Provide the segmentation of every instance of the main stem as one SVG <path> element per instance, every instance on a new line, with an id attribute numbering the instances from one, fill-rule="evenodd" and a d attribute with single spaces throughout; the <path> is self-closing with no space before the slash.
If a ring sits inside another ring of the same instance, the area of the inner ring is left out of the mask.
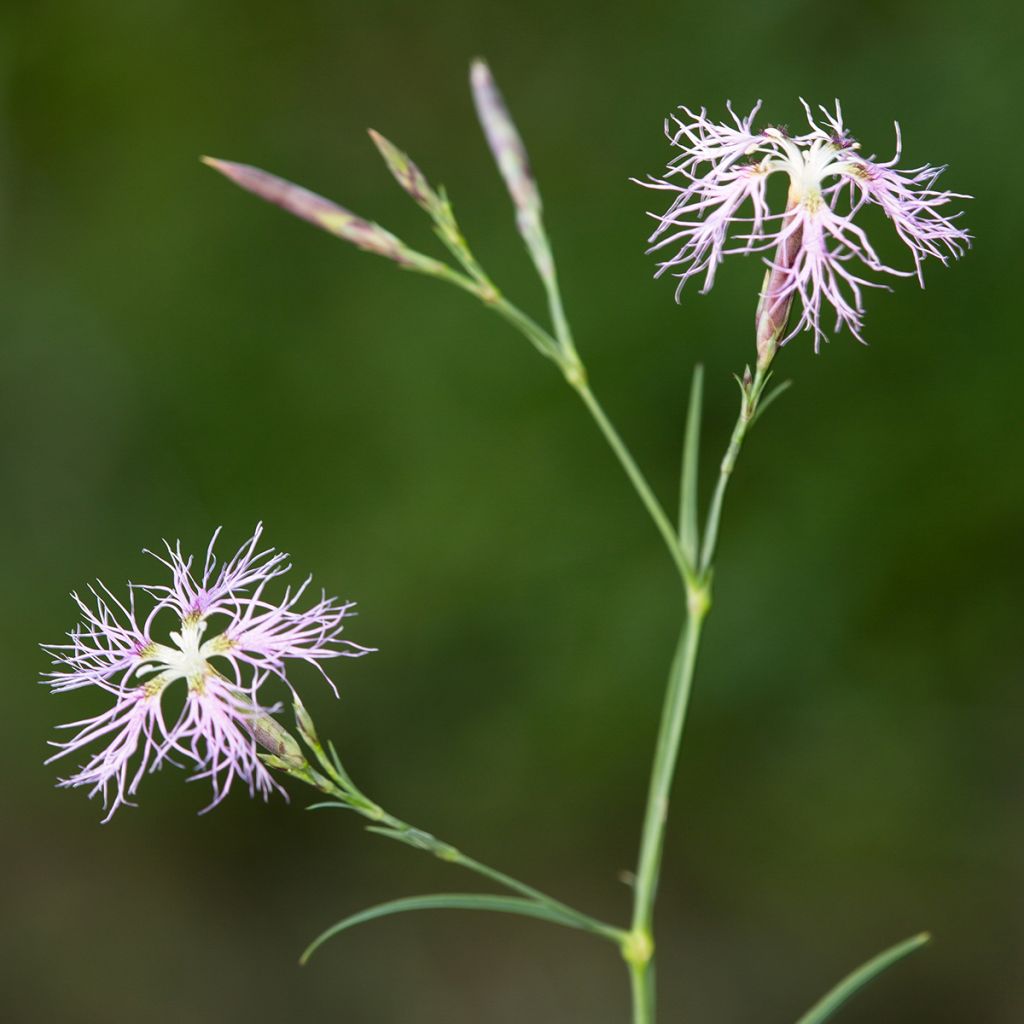
<path id="1" fill-rule="evenodd" d="M 634 901 L 630 941 L 624 949 L 624 956 L 629 966 L 633 998 L 633 1024 L 652 1024 L 654 1017 L 653 953 L 653 918 L 671 790 L 697 659 L 703 623 L 711 604 L 706 585 L 688 588 L 688 614 L 672 663 L 657 739 L 642 830 L 640 850 L 634 886 Z"/>
<path id="2" fill-rule="evenodd" d="M 688 557 L 678 533 L 632 455 L 588 385 L 585 369 L 576 351 L 553 273 L 543 277 L 554 329 L 554 337 L 502 297 L 483 275 L 471 270 L 477 295 L 521 331 L 541 353 L 557 362 L 569 384 L 577 392 L 625 472 L 663 540 L 686 588 L 687 615 L 672 663 L 658 734 L 644 816 L 636 877 L 631 931 L 624 933 L 589 919 L 590 929 L 618 942 L 630 972 L 633 1024 L 655 1024 L 655 1000 L 653 920 L 670 796 L 697 660 L 703 624 L 711 605 L 711 572 L 725 492 L 746 434 L 755 418 L 771 362 L 786 325 L 793 296 L 784 290 L 784 267 L 791 266 L 795 237 L 787 245 L 780 247 L 775 270 L 767 274 L 756 316 L 758 356 L 756 374 L 741 381 L 741 409 L 720 469 L 703 534 L 703 545 Z M 459 862 L 521 893 L 553 903 L 557 902 L 466 858 Z"/>
<path id="3" fill-rule="evenodd" d="M 658 732 L 644 817 L 635 883 L 632 924 L 628 939 L 623 945 L 623 954 L 629 968 L 632 998 L 633 1024 L 655 1024 L 655 1006 L 653 918 L 672 786 L 694 677 L 703 625 L 711 606 L 710 578 L 725 491 L 747 432 L 754 419 L 767 374 L 767 363 L 759 366 L 753 380 L 743 380 L 741 408 L 725 455 L 722 461 L 705 528 L 703 545 L 696 574 L 684 575 L 687 595 L 687 615 L 672 663 Z"/>

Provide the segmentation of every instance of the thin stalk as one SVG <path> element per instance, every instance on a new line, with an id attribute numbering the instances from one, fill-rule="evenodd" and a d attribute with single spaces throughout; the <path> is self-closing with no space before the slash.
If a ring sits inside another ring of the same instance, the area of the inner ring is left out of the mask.
<path id="1" fill-rule="evenodd" d="M 741 387 L 742 395 L 740 412 L 733 430 L 729 445 L 720 465 L 719 476 L 714 490 L 704 531 L 699 568 L 700 575 L 706 575 L 712 564 L 716 546 L 724 496 L 746 434 L 757 413 L 758 403 L 768 376 L 768 365 L 758 365 L 753 382 Z"/>
<path id="2" fill-rule="evenodd" d="M 473 278 L 452 272 L 453 283 L 474 295 L 519 331 L 540 353 L 558 364 L 568 382 L 579 395 L 620 463 L 662 537 L 685 585 L 689 586 L 696 584 L 696 574 L 683 552 L 677 532 L 630 452 L 589 387 L 585 368 L 576 350 L 553 269 L 542 276 L 554 329 L 554 336 L 503 296 L 473 257 L 458 244 L 452 242 L 449 246 Z"/>
<path id="3" fill-rule="evenodd" d="M 662 537 L 672 559 L 687 587 L 696 583 L 693 570 L 686 560 L 679 543 L 677 532 L 622 439 L 585 381 L 570 379 L 570 383 L 577 392 L 620 463 Z"/>
<path id="4" fill-rule="evenodd" d="M 560 363 L 559 347 L 557 343 L 546 330 L 524 312 L 504 298 L 495 288 L 492 292 L 477 293 L 487 305 L 518 330 L 545 356 Z"/>
<path id="5" fill-rule="evenodd" d="M 324 793 L 337 798 L 344 804 L 374 823 L 369 829 L 430 853 L 439 859 L 462 867 L 486 878 L 540 905 L 555 911 L 574 922 L 581 929 L 607 939 L 621 947 L 627 934 L 621 929 L 605 923 L 570 906 L 541 891 L 466 855 L 455 847 L 393 816 L 363 794 L 354 785 L 342 786 L 335 780 L 322 775 L 298 772 L 293 775 Z"/>
<path id="6" fill-rule="evenodd" d="M 540 273 L 547 299 L 550 316 L 556 339 L 564 356 L 571 362 L 579 362 L 570 326 L 565 313 L 553 258 L 548 247 L 545 265 L 545 271 Z"/>
<path id="7" fill-rule="evenodd" d="M 453 855 L 444 858 L 493 881 L 536 902 L 558 911 L 579 923 L 582 929 L 606 938 L 619 945 L 625 940 L 626 934 L 623 929 L 608 925 L 530 886 L 519 881 L 504 873 L 479 862 L 455 850 Z"/>

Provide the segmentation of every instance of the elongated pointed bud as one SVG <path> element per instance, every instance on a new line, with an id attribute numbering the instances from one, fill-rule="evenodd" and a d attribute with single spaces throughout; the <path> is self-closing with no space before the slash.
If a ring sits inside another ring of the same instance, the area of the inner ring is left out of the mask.
<path id="1" fill-rule="evenodd" d="M 490 148 L 515 206 L 517 224 L 535 264 L 543 277 L 548 277 L 552 272 L 550 248 L 542 224 L 542 205 L 539 191 L 530 167 L 524 144 L 486 62 L 478 59 L 472 63 L 470 78 L 475 107 Z"/>
<path id="2" fill-rule="evenodd" d="M 772 265 L 766 272 L 755 316 L 756 340 L 759 367 L 766 368 L 771 362 L 782 338 L 785 334 L 795 294 L 790 281 L 790 271 L 801 249 L 801 229 L 797 229 L 782 238 L 777 247 Z M 791 199 L 787 212 L 795 205 Z"/>
<path id="3" fill-rule="evenodd" d="M 203 156 L 202 161 L 247 191 L 326 231 L 355 245 L 362 250 L 383 256 L 405 266 L 416 266 L 418 254 L 410 250 L 396 237 L 378 225 L 362 218 L 343 207 L 313 192 L 261 169 L 248 165 Z"/>
<path id="4" fill-rule="evenodd" d="M 375 130 L 370 129 L 368 133 L 380 153 L 393 176 L 403 190 L 426 212 L 434 216 L 442 204 L 441 200 L 417 165 L 401 150 Z"/>
<path id="5" fill-rule="evenodd" d="M 293 707 L 298 731 L 303 740 L 314 750 L 320 749 L 320 743 L 314 722 L 302 703 L 296 696 L 293 702 Z"/>
<path id="6" fill-rule="evenodd" d="M 259 714 L 245 720 L 245 724 L 256 742 L 271 753 L 264 757 L 264 762 L 270 766 L 288 770 L 302 770 L 308 767 L 308 762 L 297 740 L 278 721 L 268 714 Z"/>

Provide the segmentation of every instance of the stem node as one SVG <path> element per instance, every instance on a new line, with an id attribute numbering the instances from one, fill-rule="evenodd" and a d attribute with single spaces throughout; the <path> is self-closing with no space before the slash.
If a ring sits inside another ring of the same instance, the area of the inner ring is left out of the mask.
<path id="1" fill-rule="evenodd" d="M 709 582 L 700 582 L 687 585 L 687 607 L 689 615 L 695 619 L 703 620 L 710 610 L 712 601 Z"/>
<path id="2" fill-rule="evenodd" d="M 632 966 L 640 968 L 645 967 L 654 957 L 654 942 L 651 933 L 645 929 L 634 929 L 624 935 L 621 946 L 622 955 L 625 961 Z"/>
<path id="3" fill-rule="evenodd" d="M 575 356 L 563 363 L 563 372 L 566 380 L 572 388 L 579 392 L 587 387 L 588 381 L 586 369 L 582 362 Z"/>

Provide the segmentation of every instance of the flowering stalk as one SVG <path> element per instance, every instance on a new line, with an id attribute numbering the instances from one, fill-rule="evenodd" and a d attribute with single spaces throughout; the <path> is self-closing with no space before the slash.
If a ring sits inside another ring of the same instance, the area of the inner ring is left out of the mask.
<path id="1" fill-rule="evenodd" d="M 569 370 L 583 373 L 565 313 L 550 243 L 543 221 L 541 196 L 530 163 L 525 146 L 487 63 L 477 59 L 471 66 L 470 81 L 477 114 L 492 153 L 512 199 L 516 212 L 516 223 L 545 290 L 554 330 L 562 356 Z"/>
<path id="2" fill-rule="evenodd" d="M 945 263 L 963 253 L 971 239 L 945 208 L 962 195 L 935 187 L 943 168 L 900 169 L 901 136 L 897 125 L 897 154 L 885 163 L 859 154 L 859 145 L 846 130 L 838 103 L 819 118 L 804 104 L 810 131 L 795 136 L 778 127 L 754 128 L 759 105 L 743 118 L 730 109 L 731 124 L 685 108 L 665 128 L 678 153 L 664 174 L 641 183 L 673 196 L 650 238 L 651 251 L 663 254 L 657 270 L 678 277 L 677 296 L 689 278 L 700 275 L 708 292 L 726 254 L 760 254 L 767 265 L 755 316 L 755 369 L 743 371 L 739 414 L 720 467 L 703 529 L 699 529 L 697 482 L 701 389 L 699 373 L 695 375 L 685 443 L 679 523 L 674 525 L 591 390 L 565 314 L 539 193 L 523 143 L 486 63 L 474 62 L 470 82 L 482 127 L 515 207 L 517 227 L 545 289 L 552 329 L 546 329 L 503 297 L 471 252 L 443 190 L 434 188 L 407 155 L 377 133 L 370 135 L 400 187 L 431 217 L 436 233 L 460 269 L 417 252 L 378 226 L 307 190 L 246 165 L 207 159 L 207 163 L 249 191 L 364 249 L 410 269 L 454 283 L 492 308 L 557 365 L 599 427 L 662 537 L 685 588 L 686 615 L 668 680 L 643 821 L 630 931 L 603 924 L 530 887 L 466 857 L 454 848 L 390 815 L 358 790 L 333 751 L 325 753 L 301 704 L 295 704 L 300 734 L 315 756 L 315 766 L 273 718 L 274 709 L 234 701 L 234 719 L 271 752 L 260 757 L 260 767 L 278 769 L 332 797 L 327 806 L 348 808 L 371 820 L 373 830 L 468 868 L 515 892 L 514 898 L 451 894 L 393 902 L 340 922 L 319 939 L 383 913 L 443 906 L 519 912 L 591 931 L 618 944 L 630 970 L 635 1024 L 654 1022 L 654 913 L 671 789 L 705 620 L 711 608 L 713 567 L 726 489 L 749 429 L 781 389 L 765 394 L 776 352 L 802 330 L 813 334 L 815 350 L 825 338 L 823 312 L 832 309 L 836 324 L 863 342 L 864 289 L 885 287 L 870 274 L 923 279 L 921 264 L 930 255 Z M 172 749 L 194 754 L 188 727 L 172 741 L 158 713 L 160 688 L 180 675 L 202 678 L 202 690 L 223 688 L 230 678 L 208 669 L 208 658 L 225 652 L 206 648 L 184 617 L 172 656 L 139 647 L 132 605 L 121 637 L 99 611 L 100 631 L 110 641 L 97 657 L 111 661 L 104 683 L 120 698 L 111 718 L 87 723 L 87 740 L 119 730 L 112 759 L 121 764 L 121 752 L 159 734 Z M 913 271 L 883 264 L 856 217 L 868 205 L 879 206 L 913 256 Z M 845 980 L 803 1018 L 800 1024 L 818 1024 L 864 983 L 922 943 L 920 936 L 884 953 Z M 200 765 L 216 778 L 222 748 L 255 790 L 261 786 L 250 755 L 217 737 Z M 132 703 L 121 705 L 125 683 L 138 668 L 132 657 L 153 663 L 154 680 L 132 689 Z M 778 172 L 789 180 L 785 209 L 772 213 L 766 182 Z M 75 657 L 69 676 L 92 670 L 89 634 L 74 639 Z M 90 782 L 109 777 L 105 761 L 84 771 Z M 119 774 L 118 795 L 134 793 L 137 775 L 127 782 Z M 314 656 L 299 641 L 283 656 Z M 156 746 L 156 761 L 169 747 Z"/>
<path id="3" fill-rule="evenodd" d="M 370 136 L 399 185 L 433 220 L 436 234 L 461 265 L 464 273 L 415 252 L 386 232 L 388 246 L 401 245 L 402 258 L 390 257 L 401 265 L 452 282 L 479 299 L 521 333 L 538 352 L 557 365 L 601 431 L 655 524 L 683 581 L 693 577 L 693 569 L 681 552 L 673 525 L 636 462 L 589 386 L 586 370 L 576 350 L 565 315 L 558 282 L 550 252 L 542 219 L 539 193 L 531 175 L 524 147 L 485 64 L 475 61 L 470 77 L 485 132 L 517 210 L 517 223 L 545 286 L 555 330 L 552 334 L 506 298 L 479 264 L 461 231 L 443 189 L 434 189 L 423 173 L 404 152 L 373 130 Z M 386 255 L 384 243 L 372 248 L 364 244 L 367 233 L 363 227 L 355 234 L 333 230 L 330 225 L 349 222 L 326 219 L 325 212 L 341 211 L 348 217 L 356 217 L 337 204 L 257 168 L 207 157 L 203 161 L 246 190 L 366 250 Z M 362 226 L 370 223 L 357 217 Z"/>

